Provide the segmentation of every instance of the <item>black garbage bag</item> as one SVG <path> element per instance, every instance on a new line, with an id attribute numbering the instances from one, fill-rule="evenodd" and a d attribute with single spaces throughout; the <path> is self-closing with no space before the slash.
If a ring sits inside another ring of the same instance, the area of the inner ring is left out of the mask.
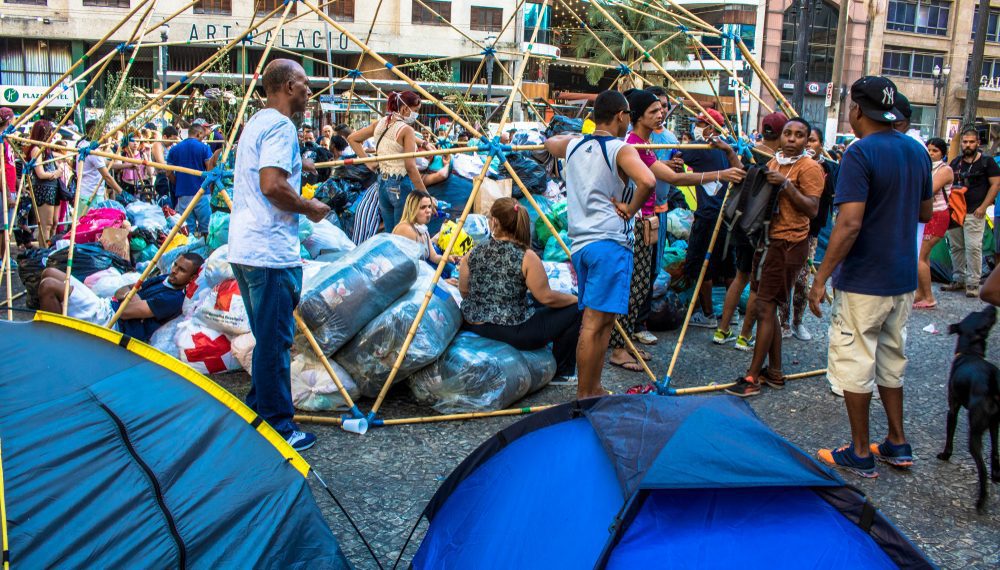
<path id="1" fill-rule="evenodd" d="M 367 188 L 375 179 L 377 174 L 364 164 L 353 164 L 349 165 L 343 165 L 336 168 L 333 173 L 333 178 L 347 181 L 358 184 L 361 188 Z"/>
<path id="2" fill-rule="evenodd" d="M 647 320 L 647 326 L 650 331 L 658 332 L 671 331 L 677 329 L 682 325 L 686 310 L 685 306 L 675 291 L 668 291 L 665 296 L 652 301 L 650 314 Z"/>
<path id="3" fill-rule="evenodd" d="M 545 137 L 548 138 L 557 135 L 577 133 L 581 133 L 583 126 L 583 119 L 566 117 L 566 116 L 557 115 L 553 117 L 545 131 Z"/>
<path id="4" fill-rule="evenodd" d="M 132 271 L 133 267 L 130 263 L 119 256 L 103 249 L 99 243 L 76 244 L 74 249 L 73 268 L 72 275 L 81 281 L 93 274 L 112 267 L 122 273 Z M 47 261 L 47 267 L 53 267 L 65 271 L 67 263 L 68 247 L 50 254 Z"/>
<path id="5" fill-rule="evenodd" d="M 314 197 L 319 200 L 325 203 L 335 212 L 339 215 L 343 213 L 357 198 L 359 194 L 358 184 L 344 179 L 331 178 L 324 183 L 318 188 Z"/>
<path id="6" fill-rule="evenodd" d="M 50 248 L 48 249 L 29 249 L 19 254 L 17 258 L 18 264 L 18 274 L 21 281 L 26 290 L 26 304 L 29 309 L 39 309 L 38 288 L 41 278 L 41 273 L 45 268 L 44 259 L 54 250 Z"/>
<path id="7" fill-rule="evenodd" d="M 525 153 L 513 153 L 508 157 L 508 161 L 529 192 L 535 195 L 542 195 L 546 190 L 548 179 L 546 172 L 545 166 L 537 162 Z M 523 198 L 523 194 L 516 184 L 512 188 L 512 196 L 517 199 Z M 505 169 L 500 172 L 506 176 Z"/>

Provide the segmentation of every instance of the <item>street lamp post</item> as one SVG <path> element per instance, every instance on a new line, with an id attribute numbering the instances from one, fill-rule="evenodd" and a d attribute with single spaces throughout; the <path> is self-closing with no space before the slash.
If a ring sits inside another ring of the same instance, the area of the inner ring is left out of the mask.
<path id="1" fill-rule="evenodd" d="M 158 29 L 161 40 L 161 44 L 159 48 L 159 59 L 161 75 L 160 78 L 161 90 L 166 90 L 167 86 L 167 64 L 168 50 L 166 45 L 169 35 L 169 24 L 163 23 Z"/>
<path id="2" fill-rule="evenodd" d="M 948 79 L 950 75 L 951 69 L 949 65 L 945 65 L 943 69 L 939 66 L 935 65 L 932 71 L 934 89 L 934 93 L 936 105 L 936 119 L 934 129 L 940 135 L 943 116 L 942 118 L 942 95 L 946 90 Z"/>

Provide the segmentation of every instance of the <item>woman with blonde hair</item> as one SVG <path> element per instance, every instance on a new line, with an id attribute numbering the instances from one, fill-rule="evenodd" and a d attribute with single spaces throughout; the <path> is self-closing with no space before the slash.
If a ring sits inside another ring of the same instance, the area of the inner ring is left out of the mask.
<path id="1" fill-rule="evenodd" d="M 581 320 L 577 296 L 551 290 L 541 259 L 530 248 L 530 220 L 526 209 L 512 198 L 501 198 L 494 203 L 490 211 L 491 238 L 476 245 L 467 255 L 460 267 L 459 289 L 463 297 L 462 310 L 466 329 L 478 335 L 507 343 L 519 350 L 536 350 L 553 342 L 552 351 L 557 363 L 556 377 L 569 378 L 575 376 L 577 345 Z M 528 291 L 541 307 L 528 304 Z"/>
<path id="2" fill-rule="evenodd" d="M 416 152 L 417 138 L 413 126 L 416 122 L 421 99 L 415 92 L 390 92 L 387 104 L 387 116 L 350 135 L 347 141 L 359 159 L 368 156 L 363 146 L 364 141 L 375 137 L 375 154 L 385 156 Z M 379 171 L 379 209 L 386 233 L 392 232 L 401 219 L 408 195 L 415 189 L 427 192 L 414 158 L 386 160 L 368 165 L 370 169 Z"/>

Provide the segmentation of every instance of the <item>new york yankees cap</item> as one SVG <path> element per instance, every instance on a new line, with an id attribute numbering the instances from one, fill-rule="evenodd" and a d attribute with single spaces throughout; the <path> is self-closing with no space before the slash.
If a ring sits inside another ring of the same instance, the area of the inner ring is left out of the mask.
<path id="1" fill-rule="evenodd" d="M 866 76 L 859 79 L 851 86 L 850 93 L 852 101 L 858 105 L 864 115 L 873 120 L 882 123 L 890 123 L 904 119 L 904 115 L 896 106 L 897 90 L 896 86 L 890 79 L 880 76 Z"/>

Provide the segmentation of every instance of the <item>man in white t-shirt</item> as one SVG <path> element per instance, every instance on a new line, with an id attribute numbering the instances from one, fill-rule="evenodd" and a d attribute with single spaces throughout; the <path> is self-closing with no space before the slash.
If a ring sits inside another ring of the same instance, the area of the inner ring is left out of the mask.
<path id="1" fill-rule="evenodd" d="M 311 93 L 304 70 L 298 63 L 285 59 L 275 59 L 266 66 L 262 80 L 267 99 L 266 107 L 252 116 L 245 125 L 237 149 L 234 173 L 233 205 L 230 219 L 228 260 L 232 264 L 256 342 L 252 358 L 252 385 L 245 402 L 300 452 L 315 444 L 315 435 L 299 431 L 293 420 L 294 411 L 290 387 L 290 354 L 295 328 L 293 312 L 298 303 L 301 289 L 302 272 L 298 234 L 298 214 L 304 214 L 312 221 L 319 222 L 328 214 L 330 208 L 316 199 L 305 200 L 301 195 L 302 164 L 296 127 L 289 118 L 296 113 L 303 113 Z"/>
<path id="2" fill-rule="evenodd" d="M 85 207 L 106 200 L 105 183 L 114 189 L 116 195 L 123 191 L 110 173 L 105 159 L 99 156 L 88 154 L 83 164 L 79 187 L 81 204 Z M 92 119 L 86 123 L 85 128 L 86 138 L 80 140 L 77 145 L 78 149 L 90 145 L 91 141 L 98 140 L 102 134 L 98 130 L 97 121 Z"/>

